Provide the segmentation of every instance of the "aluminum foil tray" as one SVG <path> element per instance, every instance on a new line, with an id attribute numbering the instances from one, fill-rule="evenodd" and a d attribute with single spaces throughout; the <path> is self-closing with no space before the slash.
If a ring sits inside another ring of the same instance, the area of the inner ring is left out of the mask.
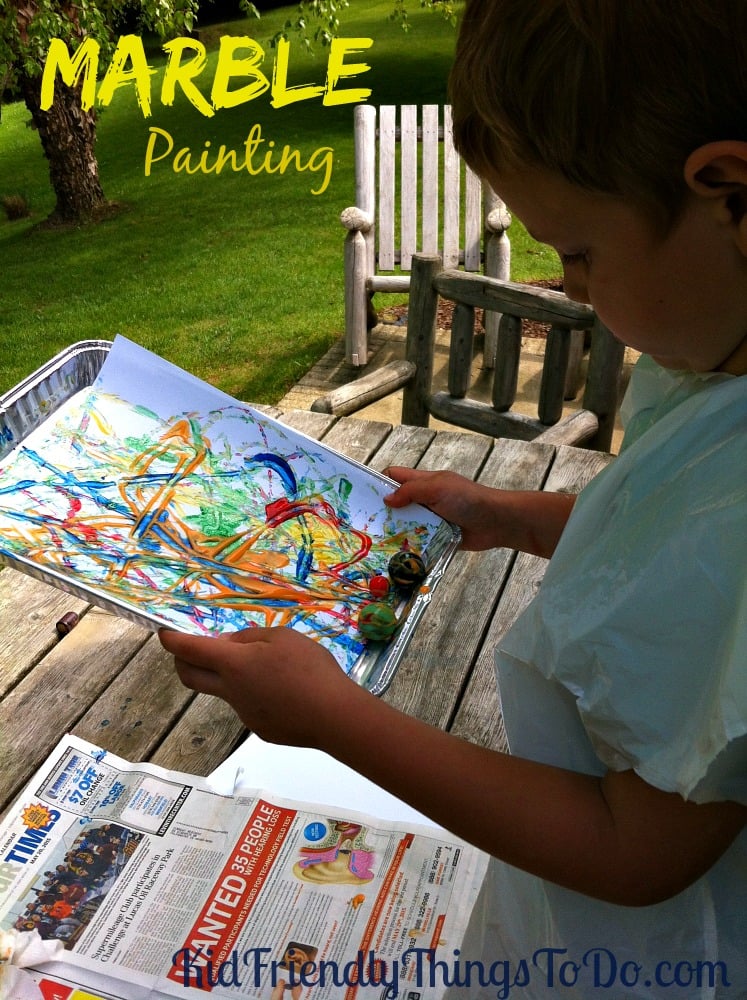
<path id="1" fill-rule="evenodd" d="M 43 425 L 72 395 L 93 384 L 113 345 L 109 340 L 80 341 L 64 350 L 15 387 L 0 397 L 0 462 L 32 432 Z M 443 521 L 443 528 L 431 542 L 428 551 L 429 572 L 423 586 L 408 600 L 403 599 L 397 610 L 401 623 L 391 640 L 385 643 L 370 643 L 350 671 L 350 676 L 377 696 L 386 690 L 395 674 L 407 646 L 432 597 L 433 593 L 459 543 L 460 535 L 458 528 Z M 18 555 L 0 551 L 0 566 L 7 565 L 114 614 L 155 631 L 163 626 L 164 622 L 81 581 Z M 352 465 L 364 469 L 361 464 L 331 451 L 323 445 L 294 430 L 294 434 Z M 367 473 L 386 479 L 368 468 Z"/>

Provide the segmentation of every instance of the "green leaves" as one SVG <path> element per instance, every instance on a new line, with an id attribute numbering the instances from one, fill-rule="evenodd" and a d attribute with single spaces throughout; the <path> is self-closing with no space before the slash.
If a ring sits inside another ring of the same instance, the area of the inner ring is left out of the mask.
<path id="1" fill-rule="evenodd" d="M 123 13 L 134 13 L 141 27 L 152 31 L 162 38 L 190 33 L 197 17 L 199 0 L 127 0 L 123 3 L 112 0 L 79 0 L 75 3 L 52 0 L 37 0 L 33 4 L 25 0 L 8 0 L 0 17 L 0 78 L 12 85 L 16 74 L 20 72 L 30 77 L 39 76 L 51 39 L 60 38 L 72 46 L 88 36 L 94 37 L 101 45 L 102 54 L 105 58 L 113 49 L 116 39 L 116 27 L 121 21 Z"/>
<path id="2" fill-rule="evenodd" d="M 306 50 L 312 50 L 314 43 L 328 46 L 333 38 L 339 34 L 341 23 L 340 12 L 349 7 L 349 0 L 302 0 L 297 4 L 295 17 L 288 19 L 281 30 L 277 32 L 271 41 L 271 46 L 276 47 L 279 40 L 294 35 Z M 452 26 L 456 25 L 456 4 L 442 0 L 419 0 L 421 7 L 438 13 Z M 389 16 L 390 20 L 398 24 L 405 31 L 411 30 L 408 15 L 408 0 L 393 0 L 393 9 Z"/>
<path id="3" fill-rule="evenodd" d="M 7 0 L 0 10 L 0 81 L 12 86 L 17 72 L 33 77 L 39 75 L 51 39 L 57 37 L 72 45 L 87 36 L 93 36 L 101 45 L 102 59 L 110 55 L 116 41 L 117 26 L 125 14 L 134 15 L 140 27 L 153 32 L 162 39 L 191 33 L 198 18 L 199 0 L 80 0 L 74 3 L 64 0 Z M 344 26 L 343 12 L 349 7 L 349 0 L 302 0 L 271 41 L 274 48 L 280 39 L 292 36 L 308 51 L 316 45 L 328 46 Z M 444 0 L 419 0 L 420 6 L 437 12 L 450 24 L 456 24 L 455 3 Z M 409 31 L 408 0 L 393 0 L 393 8 L 389 18 Z M 251 0 L 241 0 L 241 8 L 247 15 L 259 18 L 260 12 Z"/>
<path id="4" fill-rule="evenodd" d="M 297 5 L 295 17 L 288 19 L 281 30 L 276 33 L 271 40 L 271 46 L 276 47 L 280 39 L 285 39 L 292 35 L 296 36 L 305 50 L 311 50 L 314 44 L 329 45 L 334 37 L 339 34 L 340 24 L 338 13 L 349 6 L 348 0 L 303 0 Z"/>

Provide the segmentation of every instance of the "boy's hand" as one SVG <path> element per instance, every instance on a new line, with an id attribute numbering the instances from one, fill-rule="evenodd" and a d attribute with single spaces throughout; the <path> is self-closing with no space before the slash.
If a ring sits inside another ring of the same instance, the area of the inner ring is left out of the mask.
<path id="1" fill-rule="evenodd" d="M 462 548 L 469 550 L 483 550 L 502 544 L 499 538 L 499 524 L 496 519 L 496 501 L 498 492 L 452 472 L 435 472 L 394 466 L 385 470 L 386 474 L 401 484 L 395 492 L 385 497 L 385 503 L 394 508 L 403 507 L 411 503 L 421 504 L 445 519 L 459 526 L 462 531 Z"/>
<path id="2" fill-rule="evenodd" d="M 491 548 L 504 547 L 550 558 L 570 515 L 575 499 L 572 495 L 538 490 L 516 491 L 488 487 L 449 471 L 432 472 L 395 466 L 387 469 L 385 473 L 402 485 L 384 499 L 392 507 L 403 507 L 410 503 L 419 503 L 462 528 L 462 549 L 478 551 Z"/>
<path id="3" fill-rule="evenodd" d="M 321 744 L 326 727 L 331 726 L 348 698 L 368 694 L 344 674 L 332 655 L 319 644 L 291 629 L 282 628 L 252 628 L 223 637 L 199 637 L 164 629 L 159 630 L 159 638 L 165 649 L 174 655 L 176 670 L 183 684 L 196 691 L 220 697 L 231 705 L 246 726 L 267 741 L 289 745 L 323 748 Z"/>

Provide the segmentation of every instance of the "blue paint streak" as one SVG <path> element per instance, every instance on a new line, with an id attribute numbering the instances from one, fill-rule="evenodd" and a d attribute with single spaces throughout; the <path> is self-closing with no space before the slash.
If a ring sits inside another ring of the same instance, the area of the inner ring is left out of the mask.
<path id="1" fill-rule="evenodd" d="M 288 462 L 281 457 L 271 453 L 256 453 L 258 454 L 244 460 L 245 466 L 261 465 L 274 471 L 279 475 L 283 483 L 285 489 L 293 499 L 297 496 L 297 481 L 292 469 Z"/>

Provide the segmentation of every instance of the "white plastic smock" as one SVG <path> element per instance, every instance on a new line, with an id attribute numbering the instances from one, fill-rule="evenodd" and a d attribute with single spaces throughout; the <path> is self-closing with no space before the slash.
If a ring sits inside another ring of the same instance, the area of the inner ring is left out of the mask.
<path id="1" fill-rule="evenodd" d="M 498 683 L 511 753 L 591 774 L 632 768 L 649 784 L 698 802 L 747 799 L 747 377 L 667 372 L 645 356 L 637 364 L 624 405 L 626 436 L 620 456 L 581 493 L 535 600 L 504 638 L 496 657 Z M 461 960 L 480 960 L 487 971 L 494 962 L 492 984 L 455 991 L 459 997 L 534 997 L 716 998 L 730 1000 L 747 997 L 747 828 L 706 875 L 672 899 L 644 908 L 628 908 L 597 901 L 492 860 L 461 951 Z"/>

